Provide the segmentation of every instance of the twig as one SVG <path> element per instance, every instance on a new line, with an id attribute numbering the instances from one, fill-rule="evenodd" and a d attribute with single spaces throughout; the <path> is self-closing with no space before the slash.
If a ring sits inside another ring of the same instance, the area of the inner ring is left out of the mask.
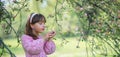
<path id="1" fill-rule="evenodd" d="M 16 57 L 15 54 L 13 54 L 10 50 L 6 45 L 6 43 L 5 45 L 3 41 L 0 36 L 0 42 L 9 53 L 11 56 L 12 57 Z"/>

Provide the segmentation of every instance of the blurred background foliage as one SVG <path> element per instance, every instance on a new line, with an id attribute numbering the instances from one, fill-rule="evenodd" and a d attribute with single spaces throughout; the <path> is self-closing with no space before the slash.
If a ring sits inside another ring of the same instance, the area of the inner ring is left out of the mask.
<path id="1" fill-rule="evenodd" d="M 112 56 L 115 57 L 119 57 L 120 55 L 120 33 L 120 0 L 0 0 L 0 47 L 1 51 L 0 56 L 2 56 L 5 51 L 11 55 L 11 57 L 16 57 L 9 48 L 12 45 L 8 45 L 4 44 L 4 39 L 14 38 L 16 39 L 18 44 L 20 44 L 20 38 L 21 36 L 24 32 L 25 24 L 30 13 L 39 13 L 44 14 L 47 20 L 46 27 L 46 31 L 55 30 L 57 33 L 57 38 L 62 38 L 64 43 L 64 41 L 67 41 L 66 38 L 71 37 L 79 37 L 77 38 L 78 42 L 78 45 L 75 47 L 79 48 L 79 42 L 81 41 L 85 41 L 86 43 L 86 51 L 88 56 L 89 56 L 89 52 L 87 51 L 91 51 L 90 53 L 94 56 L 92 57 L 96 57 L 97 54 L 99 54 L 106 57 L 107 56 L 109 55 L 110 51 L 112 52 Z M 97 52 L 98 51 L 100 52 Z"/>

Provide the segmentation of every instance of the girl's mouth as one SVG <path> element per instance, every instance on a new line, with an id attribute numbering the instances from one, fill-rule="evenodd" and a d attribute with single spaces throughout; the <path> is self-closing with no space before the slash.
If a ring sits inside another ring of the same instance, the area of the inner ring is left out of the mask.
<path id="1" fill-rule="evenodd" d="M 46 30 L 44 28 L 41 30 Z"/>

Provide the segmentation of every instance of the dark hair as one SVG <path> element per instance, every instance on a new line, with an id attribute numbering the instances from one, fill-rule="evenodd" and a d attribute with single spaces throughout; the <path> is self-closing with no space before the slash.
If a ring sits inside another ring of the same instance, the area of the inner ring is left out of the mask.
<path id="1" fill-rule="evenodd" d="M 45 18 L 42 14 L 38 14 L 32 13 L 28 19 L 26 26 L 25 34 L 31 36 L 34 40 L 38 39 L 36 35 L 32 32 L 32 28 L 31 28 L 30 24 L 34 24 L 38 22 L 42 22 L 46 23 L 46 19 Z M 36 14 L 33 16 L 31 15 Z M 33 20 L 30 20 L 31 19 Z M 30 21 L 31 21 L 31 22 L 30 23 Z"/>

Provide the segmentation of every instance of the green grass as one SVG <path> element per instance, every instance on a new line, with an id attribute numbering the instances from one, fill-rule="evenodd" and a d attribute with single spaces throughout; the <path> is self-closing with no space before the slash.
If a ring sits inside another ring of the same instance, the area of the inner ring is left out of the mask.
<path id="1" fill-rule="evenodd" d="M 67 41 L 69 41 L 65 44 L 66 41 L 64 41 L 61 39 L 54 40 L 54 41 L 56 44 L 56 51 L 52 54 L 47 56 L 50 57 L 87 57 L 86 48 L 86 46 L 84 40 L 82 43 L 82 40 L 79 44 L 80 48 L 76 48 L 77 44 L 78 43 L 76 39 L 72 38 L 66 38 Z M 16 47 L 18 44 L 16 39 L 7 39 L 5 40 L 4 40 L 7 45 L 11 45 L 10 49 L 11 49 L 14 54 L 18 57 L 25 57 L 25 54 L 23 49 L 20 43 L 18 47 Z M 7 55 L 9 54 L 3 54 L 5 55 L 1 57 L 11 57 Z M 89 57 L 91 57 L 93 56 L 90 56 L 91 54 L 90 50 L 89 52 Z M 97 57 L 101 57 L 101 55 L 97 55 Z M 113 56 L 108 56 L 111 57 Z"/>

